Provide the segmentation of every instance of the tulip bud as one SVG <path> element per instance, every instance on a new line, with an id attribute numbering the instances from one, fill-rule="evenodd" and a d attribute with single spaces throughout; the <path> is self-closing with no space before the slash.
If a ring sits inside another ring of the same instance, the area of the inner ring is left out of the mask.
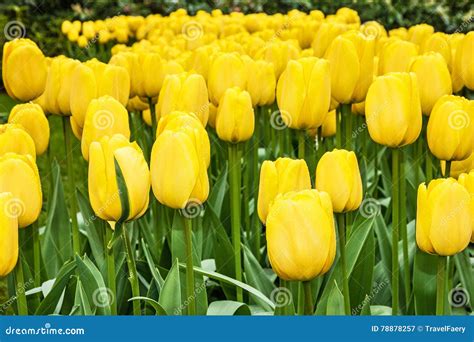
<path id="1" fill-rule="evenodd" d="M 441 32 L 437 32 L 427 38 L 422 47 L 422 53 L 432 52 L 436 52 L 440 54 L 444 59 L 446 63 L 450 68 L 451 64 L 451 49 L 448 42 L 447 35 Z"/>
<path id="2" fill-rule="evenodd" d="M 386 42 L 381 49 L 379 57 L 379 64 L 378 75 L 384 75 L 390 72 L 408 72 L 411 61 L 418 53 L 418 48 L 416 44 L 398 39 L 397 39 Z"/>
<path id="3" fill-rule="evenodd" d="M 32 138 L 22 126 L 18 124 L 5 124 L 0 126 L 0 155 L 3 155 L 7 153 L 11 152 L 22 155 L 30 155 L 35 161 L 36 157 L 35 143 Z"/>
<path id="4" fill-rule="evenodd" d="M 347 28 L 346 25 L 338 23 L 322 23 L 319 27 L 315 34 L 314 39 L 312 43 L 313 52 L 315 57 L 321 58 L 325 55 L 326 51 L 331 44 L 334 39 L 348 29 Z"/>
<path id="5" fill-rule="evenodd" d="M 247 83 L 247 90 L 251 95 L 253 107 L 267 105 L 269 105 L 273 103 L 275 99 L 275 94 L 276 82 L 273 64 L 267 62 L 262 60 L 255 61 L 250 59 L 247 64 L 247 72 L 249 76 Z"/>
<path id="6" fill-rule="evenodd" d="M 441 55 L 437 53 L 429 53 L 415 57 L 411 62 L 410 71 L 415 73 L 417 76 L 420 93 L 421 106 L 423 114 L 430 115 L 432 108 L 437 100 L 444 95 L 451 94 L 452 92 L 452 88 L 451 77 L 445 61 Z"/>
<path id="7" fill-rule="evenodd" d="M 313 57 L 309 57 L 289 62 L 285 70 L 282 74 L 278 82 L 277 89 L 277 100 L 282 118 L 287 126 L 291 128 L 300 129 L 315 128 L 321 126 L 328 112 L 331 100 L 331 80 L 329 62 L 325 60 Z"/>
<path id="8" fill-rule="evenodd" d="M 90 101 L 87 110 L 83 130 L 81 145 L 82 154 L 85 160 L 88 160 L 89 150 L 89 145 L 95 141 L 100 141 L 103 136 L 111 136 L 115 134 L 123 134 L 128 140 L 130 137 L 130 133 L 128 113 L 123 105 L 112 97 L 110 96 L 104 96 Z"/>
<path id="9" fill-rule="evenodd" d="M 144 214 L 148 207 L 149 202 L 150 180 L 150 173 L 142 151 L 136 142 L 130 143 L 127 137 L 120 134 L 116 134 L 110 137 L 106 135 L 98 141 L 94 141 L 90 144 L 89 159 L 89 195 L 92 207 L 96 215 L 104 220 L 116 222 L 122 220 L 126 221 L 138 218 Z M 122 207 L 120 191 L 118 187 L 115 160 L 120 170 L 126 186 L 128 203 L 127 207 L 128 211 Z"/>
<path id="10" fill-rule="evenodd" d="M 41 184 L 38 169 L 34 160 L 31 155 L 21 155 L 14 153 L 6 153 L 0 157 L 0 193 L 7 192 L 12 193 L 13 197 L 8 203 L 8 205 L 5 209 L 7 213 L 18 218 L 18 227 L 23 228 L 28 226 L 37 220 L 40 213 L 42 205 L 42 197 Z"/>
<path id="11" fill-rule="evenodd" d="M 209 115 L 208 122 L 211 127 L 215 129 L 216 127 L 217 108 L 217 107 L 212 103 L 210 103 L 209 106 Z"/>
<path id="12" fill-rule="evenodd" d="M 47 68 L 45 58 L 42 52 L 34 42 L 28 39 L 16 39 L 10 42 L 6 42 L 3 48 L 2 71 L 2 77 L 5 88 L 9 96 L 16 100 L 26 102 L 34 99 L 41 95 L 45 88 L 47 73 Z"/>
<path id="13" fill-rule="evenodd" d="M 11 212 L 11 207 L 15 200 L 12 194 L 8 192 L 0 193 L 0 267 L 0 277 L 3 277 L 7 275 L 13 270 L 17 263 L 18 257 L 18 222 L 17 215 Z"/>
<path id="14" fill-rule="evenodd" d="M 422 117 L 417 78 L 414 73 L 391 73 L 377 77 L 369 88 L 366 99 L 366 104 L 365 111 L 367 124 L 370 136 L 377 143 L 391 147 L 398 147 L 413 143 L 418 137 L 421 131 L 422 121 Z"/>
<path id="15" fill-rule="evenodd" d="M 273 41 L 267 42 L 264 46 L 256 55 L 256 59 L 260 60 L 261 59 L 273 64 L 274 68 L 275 74 L 276 79 L 278 79 L 283 71 L 290 60 L 297 59 L 299 56 L 299 51 L 298 46 L 290 42 L 286 42 L 276 41 L 273 38 Z"/>
<path id="16" fill-rule="evenodd" d="M 408 40 L 418 45 L 418 46 L 422 46 L 427 39 L 434 33 L 434 27 L 430 25 L 426 24 L 420 24 L 412 26 L 408 29 Z"/>
<path id="17" fill-rule="evenodd" d="M 209 114 L 209 104 L 207 87 L 205 80 L 201 75 L 181 73 L 177 75 L 170 75 L 166 76 L 159 97 L 157 107 L 157 119 L 158 119 L 167 115 L 174 111 L 193 112 L 201 121 L 204 127 L 207 123 Z"/>
<path id="18" fill-rule="evenodd" d="M 474 47 L 474 32 L 472 31 L 467 33 L 457 49 L 456 54 L 460 54 L 456 58 L 457 67 L 459 71 L 463 81 L 467 88 L 474 90 Z"/>
<path id="19" fill-rule="evenodd" d="M 328 194 L 314 190 L 305 190 L 297 192 L 291 192 L 278 196 L 271 207 L 267 218 L 266 235 L 269 260 L 273 269 L 279 277 L 285 280 L 292 280 L 305 281 L 310 280 L 329 271 L 334 261 L 336 250 L 336 236 L 331 201 Z"/>
<path id="20" fill-rule="evenodd" d="M 427 188 L 424 182 L 419 186 L 418 190 L 416 224 L 416 239 L 418 247 L 423 251 L 427 253 L 448 256 L 454 255 L 464 250 L 468 245 L 472 235 L 474 202 L 466 189 L 452 178 L 446 179 L 437 179 L 430 182 Z"/>
<path id="21" fill-rule="evenodd" d="M 129 99 L 126 107 L 128 112 L 142 112 L 146 110 L 149 108 L 148 104 L 139 97 L 135 95 L 135 97 Z M 151 126 L 151 117 L 150 120 L 149 126 Z"/>
<path id="22" fill-rule="evenodd" d="M 321 158 L 318 163 L 316 171 L 316 189 L 328 193 L 331 199 L 334 210 L 334 212 L 339 213 L 356 210 L 361 204 L 363 195 L 362 182 L 357 159 L 355 153 L 352 151 L 334 149 L 332 152 L 326 152 Z"/>
<path id="23" fill-rule="evenodd" d="M 445 95 L 438 100 L 433 108 L 427 127 L 427 139 L 430 150 L 439 160 L 463 160 L 469 157 L 474 149 L 474 101 L 470 101 L 460 96 L 449 95 Z"/>
<path id="24" fill-rule="evenodd" d="M 464 87 L 464 82 L 462 78 L 462 71 L 463 65 L 461 65 L 462 53 L 458 52 L 462 46 L 462 44 L 465 35 L 461 33 L 456 33 L 448 36 L 448 40 L 451 51 L 452 60 L 451 65 L 451 75 L 453 86 L 453 92 L 456 93 L 460 91 Z"/>
<path id="25" fill-rule="evenodd" d="M 253 134 L 255 122 L 254 112 L 250 96 L 248 92 L 237 87 L 226 89 L 222 98 L 221 98 L 216 117 L 216 128 L 217 134 L 221 140 L 234 143 L 245 141 L 250 139 Z"/>
<path id="26" fill-rule="evenodd" d="M 322 137 L 330 137 L 335 135 L 336 133 L 337 126 L 336 124 L 337 120 L 336 113 L 336 109 L 329 111 L 327 116 L 322 125 Z"/>
<path id="27" fill-rule="evenodd" d="M 450 176 L 454 178 L 458 178 L 460 174 L 464 173 L 468 173 L 472 170 L 474 170 L 474 153 L 472 153 L 468 158 L 460 161 L 452 161 L 451 164 L 450 172 Z M 442 159 L 440 162 L 442 174 L 444 176 L 446 176 L 445 171 L 446 166 L 446 162 Z"/>
<path id="28" fill-rule="evenodd" d="M 71 115 L 70 120 L 71 129 L 75 137 L 79 140 L 81 140 L 82 139 L 83 127 L 81 126 L 77 123 L 76 122 L 73 116 L 72 117 Z"/>
<path id="29" fill-rule="evenodd" d="M 459 179 L 458 182 L 467 190 L 471 197 L 471 202 L 473 202 L 474 194 L 474 171 L 472 171 L 468 173 L 463 173 L 459 175 Z M 471 210 L 470 210 L 472 222 L 471 226 L 472 230 L 472 233 L 470 241 L 474 243 L 474 205 L 471 205 Z"/>
<path id="30" fill-rule="evenodd" d="M 403 40 L 407 40 L 408 36 L 408 30 L 404 27 L 398 27 L 400 28 L 396 28 L 389 31 L 389 36 L 391 37 L 395 37 L 399 38 Z"/>
<path id="31" fill-rule="evenodd" d="M 50 132 L 49 122 L 42 109 L 38 104 L 30 103 L 20 104 L 13 107 L 8 118 L 8 123 L 21 125 L 26 132 L 30 135 L 34 142 L 35 146 L 36 155 L 42 155 L 46 150 L 49 144 Z M 17 145 L 20 142 L 16 141 Z"/>
<path id="32" fill-rule="evenodd" d="M 247 79 L 245 65 L 241 58 L 237 54 L 227 53 L 217 54 L 210 67 L 208 79 L 208 83 L 210 100 L 217 106 L 220 102 L 222 96 L 223 96 L 227 89 L 234 87 L 239 87 L 242 89 L 246 89 Z"/>
<path id="33" fill-rule="evenodd" d="M 264 161 L 261 167 L 258 198 L 258 215 L 263 224 L 265 225 L 270 206 L 273 201 L 279 194 L 283 194 L 292 191 L 298 191 L 307 189 L 311 189 L 311 183 L 309 171 L 305 161 L 302 159 L 295 160 L 288 158 L 278 158 L 275 162 L 269 161 Z"/>

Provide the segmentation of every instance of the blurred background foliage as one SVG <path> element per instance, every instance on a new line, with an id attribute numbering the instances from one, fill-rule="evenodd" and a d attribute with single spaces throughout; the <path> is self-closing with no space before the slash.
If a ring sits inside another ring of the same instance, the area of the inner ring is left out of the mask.
<path id="1" fill-rule="evenodd" d="M 215 8 L 219 8 L 224 12 L 239 11 L 247 13 L 263 11 L 270 14 L 279 12 L 284 13 L 295 8 L 305 12 L 315 9 L 321 10 L 327 14 L 332 14 L 339 8 L 345 6 L 352 8 L 358 11 L 362 21 L 377 20 L 389 29 L 402 26 L 406 27 L 423 22 L 431 24 L 439 31 L 450 33 L 455 32 L 467 32 L 474 29 L 474 0 L 444 0 L 434 1 L 398 0 L 346 1 L 342 0 L 330 1 L 306 0 L 157 0 L 19 0 L 11 1 L 0 0 L 0 27 L 5 27 L 6 23 L 12 20 L 21 21 L 25 26 L 27 36 L 37 42 L 48 56 L 61 54 L 64 48 L 63 41 L 59 39 L 61 22 L 66 19 L 71 20 L 94 20 L 117 15 L 146 15 L 153 13 L 167 14 L 179 8 L 186 8 L 191 15 L 199 10 L 209 11 Z M 5 36 L 0 34 L 0 43 L 3 47 Z"/>

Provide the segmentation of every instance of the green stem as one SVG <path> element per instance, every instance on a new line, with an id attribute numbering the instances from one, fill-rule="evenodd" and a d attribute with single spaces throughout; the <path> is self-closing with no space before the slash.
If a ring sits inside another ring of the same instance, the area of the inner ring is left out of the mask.
<path id="1" fill-rule="evenodd" d="M 451 171 L 451 161 L 449 160 L 445 162 L 445 177 L 448 178 L 450 177 Z"/>
<path id="2" fill-rule="evenodd" d="M 104 220 L 103 224 L 105 232 L 104 250 L 106 254 L 107 266 L 107 275 L 108 287 L 111 291 L 113 295 L 111 299 L 111 315 L 117 315 L 117 304 L 116 300 L 117 296 L 116 285 L 116 271 L 115 263 L 114 252 L 113 248 L 109 249 L 108 246 L 109 241 L 111 241 L 112 237 L 112 230 Z"/>
<path id="3" fill-rule="evenodd" d="M 438 263 L 437 280 L 437 284 L 436 315 L 444 315 L 445 306 L 446 292 L 445 282 L 446 274 L 446 264 L 447 258 L 444 256 L 438 256 Z"/>
<path id="4" fill-rule="evenodd" d="M 297 314 L 300 315 L 300 316 L 305 314 L 305 302 L 304 287 L 303 282 L 298 282 L 298 297 Z"/>
<path id="5" fill-rule="evenodd" d="M 129 281 L 131 285 L 132 293 L 132 297 L 139 297 L 140 295 L 138 277 L 135 260 L 133 252 L 129 238 L 127 234 L 126 227 L 125 223 L 121 223 L 117 222 L 117 224 L 123 224 L 122 231 L 122 239 L 125 247 L 126 253 L 127 264 L 129 273 Z M 140 302 L 137 300 L 133 300 L 133 315 L 137 316 L 141 315 Z M 117 229 L 118 227 L 114 228 Z"/>
<path id="6" fill-rule="evenodd" d="M 193 263 L 193 258 L 192 235 L 192 223 L 191 219 L 184 217 L 185 234 L 186 252 L 186 287 L 188 307 L 188 315 L 196 315 L 195 290 L 194 272 Z"/>
<path id="7" fill-rule="evenodd" d="M 66 150 L 66 158 L 68 178 L 69 205 L 72 227 L 72 238 L 74 253 L 78 255 L 81 253 L 80 246 L 80 240 L 78 223 L 77 218 L 77 208 L 76 189 L 74 175 L 73 157 L 72 144 L 72 130 L 70 122 L 70 117 L 63 116 L 63 127 L 65 140 Z"/>
<path id="8" fill-rule="evenodd" d="M 336 110 L 336 147 L 338 148 L 342 148 L 342 107 L 343 106 L 339 105 Z"/>
<path id="9" fill-rule="evenodd" d="M 260 143 L 260 122 L 259 118 L 264 113 L 259 109 L 259 115 L 256 119 L 256 124 L 254 132 L 254 136 L 253 157 L 253 181 L 254 215 L 253 214 L 254 219 L 253 223 L 254 230 L 253 234 L 254 242 L 254 254 L 257 260 L 260 261 L 260 236 L 261 226 L 260 221 L 258 215 L 258 202 L 259 180 L 259 165 L 258 155 Z"/>
<path id="10" fill-rule="evenodd" d="M 341 268 L 343 288 L 344 306 L 344 310 L 346 315 L 351 315 L 350 297 L 349 286 L 349 280 L 347 275 L 346 256 L 346 252 L 345 247 L 346 249 L 345 232 L 345 213 L 337 213 L 337 222 L 339 237 L 339 246 L 340 252 Z"/>
<path id="11" fill-rule="evenodd" d="M 399 227 L 399 202 L 400 204 L 399 195 L 399 163 L 399 149 L 392 149 L 392 315 L 398 315 L 399 297 L 399 278 L 398 255 Z"/>
<path id="12" fill-rule="evenodd" d="M 232 241 L 234 250 L 235 262 L 235 276 L 237 281 L 242 281 L 241 250 L 241 205 L 240 200 L 241 178 L 241 169 L 238 144 L 229 144 L 229 172 L 230 194 L 231 215 L 232 237 Z M 241 287 L 236 287 L 237 301 L 243 302 L 243 291 Z"/>
<path id="13" fill-rule="evenodd" d="M 311 281 L 305 281 L 303 282 L 304 290 L 305 303 L 304 310 L 304 314 L 307 315 L 313 315 L 314 311 L 314 306 L 312 292 Z"/>
<path id="14" fill-rule="evenodd" d="M 33 241 L 33 250 L 34 264 L 33 262 L 34 268 L 34 283 L 35 287 L 40 287 L 41 285 L 41 255 L 39 235 L 39 230 L 37 221 L 36 220 L 28 229 L 32 229 Z"/>
<path id="15" fill-rule="evenodd" d="M 156 109 L 151 97 L 148 97 L 148 103 L 150 111 L 152 126 L 152 133 L 153 131 L 152 141 L 155 141 L 156 137 L 157 124 L 156 113 Z"/>
<path id="16" fill-rule="evenodd" d="M 298 139 L 298 158 L 301 159 L 305 159 L 305 131 L 303 130 L 299 130 L 297 131 Z"/>
<path id="17" fill-rule="evenodd" d="M 402 237 L 403 249 L 404 278 L 405 304 L 405 310 L 409 308 L 411 278 L 409 261 L 408 246 L 407 218 L 407 208 L 405 200 L 400 200 L 400 232 Z M 405 167 L 404 154 L 403 150 L 400 150 L 400 156 L 399 154 L 400 162 L 400 167 L 399 171 L 400 177 L 399 187 L 400 191 L 399 195 L 399 199 L 406 198 L 406 188 Z"/>
<path id="18" fill-rule="evenodd" d="M 341 104 L 341 107 L 342 119 L 344 123 L 345 133 L 345 137 L 344 148 L 348 150 L 352 150 L 352 121 L 351 104 Z"/>
<path id="19" fill-rule="evenodd" d="M 17 262 L 15 270 L 16 280 L 16 296 L 18 311 L 18 315 L 28 315 L 28 308 L 26 296 L 25 290 L 26 291 L 24 280 L 23 267 L 21 257 L 21 255 Z"/>

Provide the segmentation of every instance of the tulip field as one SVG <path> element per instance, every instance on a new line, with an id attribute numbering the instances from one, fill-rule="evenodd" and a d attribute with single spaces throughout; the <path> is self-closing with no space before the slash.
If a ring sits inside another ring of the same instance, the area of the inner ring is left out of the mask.
<path id="1" fill-rule="evenodd" d="M 361 20 L 362 14 L 347 6 L 328 13 L 308 7 L 275 13 L 227 11 L 215 8 L 211 11 L 174 8 L 167 14 L 114 13 L 104 17 L 70 18 L 55 26 L 61 53 L 52 54 L 20 20 L 9 21 L 4 28 L 0 128 L 0 315 L 355 315 L 471 315 L 474 306 L 474 31 L 470 31 L 474 11 L 466 5 L 466 23 L 443 32 L 431 25 L 429 16 L 405 28 L 376 18 Z"/>

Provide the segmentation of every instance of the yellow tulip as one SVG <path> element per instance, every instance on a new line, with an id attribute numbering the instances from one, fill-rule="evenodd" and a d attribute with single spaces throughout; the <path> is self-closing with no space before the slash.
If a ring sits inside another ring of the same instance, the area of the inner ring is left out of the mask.
<path id="1" fill-rule="evenodd" d="M 334 149 L 333 151 L 325 153 L 321 158 L 318 163 L 316 171 L 316 189 L 328 193 L 331 199 L 334 212 L 339 213 L 356 210 L 361 204 L 363 195 L 362 182 L 357 159 L 355 153 L 352 151 Z"/>
<path id="2" fill-rule="evenodd" d="M 456 63 L 458 63 L 458 69 L 463 81 L 467 88 L 474 90 L 474 36 L 474 32 L 472 31 L 465 35 L 456 52 L 456 54 L 460 54 L 456 58 Z"/>
<path id="3" fill-rule="evenodd" d="M 13 198 L 8 202 L 8 206 L 6 207 L 7 213 L 18 218 L 18 224 L 20 228 L 26 227 L 36 221 L 41 211 L 42 203 L 42 195 L 41 184 L 38 169 L 34 160 L 30 155 L 21 155 L 14 153 L 6 153 L 0 157 L 0 193 L 5 192 L 12 192 Z"/>
<path id="4" fill-rule="evenodd" d="M 304 190 L 299 192 L 291 192 L 278 196 L 271 207 L 267 218 L 266 235 L 269 260 L 273 269 L 280 278 L 287 280 L 308 281 L 329 271 L 334 261 L 336 250 L 336 236 L 331 201 L 328 194 L 314 190 Z"/>
<path id="5" fill-rule="evenodd" d="M 191 112 L 197 115 L 205 127 L 207 124 L 209 113 L 209 101 L 208 92 L 205 80 L 200 74 L 190 74 L 182 73 L 175 75 L 170 75 L 166 76 L 158 99 L 156 116 L 158 120 L 174 111 L 178 111 Z"/>
<path id="6" fill-rule="evenodd" d="M 216 127 L 217 108 L 217 107 L 212 103 L 210 103 L 209 106 L 209 115 L 208 122 L 211 127 L 215 129 Z"/>
<path id="7" fill-rule="evenodd" d="M 322 137 L 330 137 L 335 135 L 336 133 L 336 123 L 337 119 L 336 114 L 336 109 L 329 111 L 327 116 L 322 125 Z"/>
<path id="8" fill-rule="evenodd" d="M 18 222 L 17 215 L 11 213 L 11 207 L 15 200 L 12 194 L 8 192 L 0 193 L 0 211 L 0 277 L 3 277 L 7 275 L 13 270 L 16 265 L 18 258 L 19 243 L 18 238 Z"/>
<path id="9" fill-rule="evenodd" d="M 135 95 L 135 97 L 128 99 L 127 105 L 126 107 L 129 112 L 142 112 L 148 109 L 149 108 L 148 104 L 139 97 Z M 150 122 L 149 126 L 151 126 L 151 119 L 150 117 Z"/>
<path id="10" fill-rule="evenodd" d="M 468 173 L 463 173 L 459 175 L 458 183 L 464 186 L 469 193 L 471 197 L 471 202 L 474 197 L 474 171 L 472 171 Z M 472 222 L 471 227 L 472 229 L 472 233 L 470 241 L 474 243 L 474 205 L 471 205 L 471 209 L 470 211 Z"/>
<path id="11" fill-rule="evenodd" d="M 68 20 L 66 20 L 62 22 L 61 27 L 61 31 L 63 34 L 67 34 L 71 29 L 72 27 L 72 23 Z"/>
<path id="12" fill-rule="evenodd" d="M 96 215 L 102 219 L 109 221 L 130 220 L 138 218 L 144 214 L 148 207 L 149 201 L 150 181 L 150 173 L 142 151 L 136 142 L 131 143 L 126 137 L 120 134 L 116 134 L 110 137 L 108 136 L 101 137 L 100 141 L 94 141 L 90 144 L 89 157 L 89 194 L 91 205 Z M 122 174 L 126 187 L 129 211 L 125 213 L 121 203 L 121 195 L 118 187 L 116 170 L 115 159 Z"/>
<path id="13" fill-rule="evenodd" d="M 254 107 L 258 106 L 269 105 L 273 103 L 275 99 L 276 79 L 273 64 L 262 60 L 255 61 L 250 59 L 247 64 L 247 72 L 249 76 L 247 83 L 247 91 L 249 92 L 252 99 L 252 104 Z"/>
<path id="14" fill-rule="evenodd" d="M 336 16 L 344 22 L 348 24 L 359 24 L 360 26 L 360 18 L 356 10 L 351 9 L 347 7 L 341 7 L 343 8 L 339 8 L 336 12 Z"/>
<path id="15" fill-rule="evenodd" d="M 372 139 L 377 143 L 391 147 L 398 147 L 413 143 L 418 137 L 421 131 L 422 121 L 422 117 L 417 78 L 414 73 L 390 73 L 385 75 L 377 77 L 369 88 L 366 99 L 365 115 L 369 133 Z"/>
<path id="16" fill-rule="evenodd" d="M 437 179 L 430 182 L 427 188 L 423 182 L 418 189 L 416 224 L 416 239 L 418 247 L 423 251 L 427 253 L 448 256 L 454 255 L 464 250 L 468 245 L 472 235 L 474 203 L 468 191 L 461 185 L 452 178 L 446 179 Z"/>
<path id="17" fill-rule="evenodd" d="M 345 31 L 347 30 L 347 26 L 343 24 L 337 23 L 325 23 L 327 22 L 321 24 L 315 34 L 313 39 L 312 46 L 313 52 L 315 57 L 321 58 L 325 56 L 326 51 L 331 44 L 334 39 Z"/>
<path id="18" fill-rule="evenodd" d="M 254 111 L 252 105 L 251 98 L 248 92 L 237 87 L 233 87 L 226 90 L 220 101 L 216 117 L 216 128 L 217 134 L 221 140 L 234 143 L 245 141 L 250 139 L 253 134 L 255 122 Z"/>
<path id="19" fill-rule="evenodd" d="M 80 48 L 84 48 L 87 47 L 88 43 L 88 38 L 83 35 L 79 35 L 77 39 L 77 44 Z"/>
<path id="20" fill-rule="evenodd" d="M 245 65 L 241 58 L 237 54 L 229 53 L 223 53 L 217 55 L 212 62 L 210 67 L 208 79 L 209 96 L 211 101 L 217 106 L 220 102 L 222 96 L 223 96 L 227 89 L 234 87 L 238 87 L 242 89 L 246 89 L 247 79 L 247 73 L 245 69 Z"/>
<path id="21" fill-rule="evenodd" d="M 465 35 L 461 33 L 456 33 L 448 36 L 448 41 L 450 46 L 452 59 L 451 68 L 451 75 L 453 86 L 453 92 L 456 93 L 460 91 L 464 87 L 464 82 L 462 78 L 462 71 L 463 65 L 461 65 L 462 53 L 457 51 L 461 51 L 462 45 Z"/>
<path id="22" fill-rule="evenodd" d="M 28 133 L 21 125 L 17 124 L 4 124 L 0 126 L 0 156 L 10 152 L 22 155 L 30 155 L 35 161 L 36 157 L 35 143 L 33 139 Z"/>
<path id="23" fill-rule="evenodd" d="M 410 67 L 410 71 L 415 73 L 417 76 L 420 93 L 420 100 L 423 114 L 430 115 L 432 109 L 436 101 L 441 97 L 452 93 L 452 89 L 451 76 L 445 61 L 441 55 L 437 53 L 427 53 L 413 58 Z"/>
<path id="24" fill-rule="evenodd" d="M 309 57 L 290 61 L 279 79 L 277 87 L 277 100 L 282 118 L 287 126 L 291 128 L 300 129 L 315 128 L 321 126 L 327 115 L 330 106 L 331 98 L 331 79 L 329 62 L 325 60 L 313 57 Z"/>
<path id="25" fill-rule="evenodd" d="M 258 216 L 264 225 L 266 222 L 269 210 L 271 204 L 278 195 L 293 191 L 298 191 L 307 189 L 311 189 L 311 183 L 309 171 L 305 161 L 302 159 L 295 160 L 288 158 L 278 158 L 275 162 L 269 161 L 264 161 L 261 167 L 260 174 L 258 201 Z"/>
<path id="26" fill-rule="evenodd" d="M 460 174 L 464 173 L 468 173 L 472 170 L 474 170 L 474 153 L 472 153 L 468 158 L 463 160 L 457 161 L 452 161 L 451 163 L 450 174 L 451 177 L 458 178 Z M 446 176 L 445 173 L 446 162 L 442 159 L 440 162 L 443 176 Z"/>
<path id="27" fill-rule="evenodd" d="M 389 36 L 391 37 L 395 37 L 405 40 L 408 38 L 408 30 L 404 27 L 398 27 L 400 28 L 396 28 L 389 31 Z"/>
<path id="28" fill-rule="evenodd" d="M 460 96 L 449 95 L 445 95 L 438 100 L 433 108 L 427 127 L 427 139 L 430 150 L 439 160 L 463 160 L 469 157 L 474 150 L 474 101 L 470 101 Z"/>
<path id="29" fill-rule="evenodd" d="M 104 96 L 90 101 L 87 110 L 83 130 L 81 145 L 82 154 L 85 160 L 88 160 L 89 152 L 89 145 L 95 141 L 100 141 L 103 136 L 111 136 L 115 134 L 123 134 L 128 140 L 130 137 L 130 133 L 128 113 L 123 105 L 111 96 Z"/>
<path id="30" fill-rule="evenodd" d="M 274 68 L 275 74 L 276 79 L 278 79 L 283 71 L 290 60 L 297 59 L 300 53 L 298 44 L 293 44 L 289 41 L 284 42 L 277 40 L 273 39 L 265 44 L 256 54 L 256 59 L 260 60 L 264 60 L 268 62 L 273 64 Z"/>
<path id="31" fill-rule="evenodd" d="M 379 57 L 378 74 L 380 75 L 384 75 L 391 72 L 408 72 L 411 61 L 411 59 L 418 55 L 418 47 L 413 43 L 406 41 L 398 39 L 394 39 L 385 43 L 382 47 Z"/>
<path id="32" fill-rule="evenodd" d="M 3 48 L 2 71 L 2 77 L 5 88 L 9 96 L 16 100 L 26 102 L 34 99 L 41 95 L 45 88 L 47 73 L 47 67 L 45 57 L 42 52 L 34 42 L 28 39 L 17 39 L 5 43 Z"/>
<path id="33" fill-rule="evenodd" d="M 426 39 L 422 47 L 422 53 L 431 52 L 436 52 L 442 55 L 447 65 L 451 68 L 451 49 L 449 44 L 448 39 L 446 34 L 441 32 L 436 32 Z"/>
<path id="34" fill-rule="evenodd" d="M 8 118 L 8 123 L 21 125 L 23 128 L 33 139 L 35 145 L 36 155 L 42 155 L 46 150 L 49 144 L 50 132 L 49 122 L 42 109 L 38 104 L 30 103 L 20 104 L 13 107 Z"/>
<path id="35" fill-rule="evenodd" d="M 82 139 L 83 127 L 82 127 L 77 123 L 76 122 L 73 116 L 71 116 L 70 119 L 70 123 L 72 131 L 75 137 L 79 140 L 81 140 Z"/>
<path id="36" fill-rule="evenodd" d="M 427 39 L 434 33 L 434 27 L 430 25 L 426 24 L 419 24 L 417 25 L 411 26 L 408 30 L 408 40 L 420 46 L 422 46 Z"/>

